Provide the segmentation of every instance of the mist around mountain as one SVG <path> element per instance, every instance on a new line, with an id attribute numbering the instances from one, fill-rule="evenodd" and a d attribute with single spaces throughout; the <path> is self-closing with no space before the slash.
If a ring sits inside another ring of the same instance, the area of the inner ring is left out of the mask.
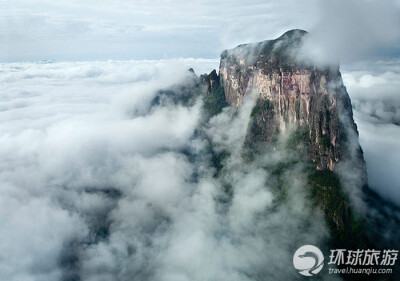
<path id="1" fill-rule="evenodd" d="M 327 254 L 331 248 L 399 248 L 399 209 L 383 199 L 368 186 L 367 173 L 350 100 L 337 65 L 325 66 L 310 64 L 297 54 L 302 51 L 303 31 L 294 30 L 275 40 L 246 45 L 222 52 L 219 69 L 203 75 L 187 69 L 194 63 L 210 68 L 214 61 L 177 61 L 11 64 L 0 75 L 3 84 L 0 150 L 2 168 L 0 174 L 2 190 L 0 213 L 2 225 L 0 277 L 5 280 L 276 280 L 303 280 L 293 266 L 293 254 L 301 245 L 316 245 Z M 353 277 L 328 274 L 323 270 L 315 280 L 346 280 Z M 362 280 L 396 280 L 396 272 L 387 276 L 354 276 Z"/>
<path id="2" fill-rule="evenodd" d="M 282 136 L 286 135 L 285 151 L 295 155 L 303 165 L 302 173 L 308 176 L 307 190 L 309 194 L 308 200 L 324 211 L 325 217 L 331 236 L 328 240 L 328 245 L 340 248 L 361 248 L 398 247 L 399 243 L 398 225 L 399 221 L 399 209 L 390 201 L 385 201 L 369 187 L 366 168 L 362 149 L 359 144 L 357 126 L 354 122 L 351 102 L 343 84 L 338 64 L 324 64 L 306 59 L 309 35 L 301 30 L 291 30 L 274 40 L 242 45 L 222 53 L 219 71 L 219 77 L 212 73 L 207 77 L 211 82 L 208 89 L 209 97 L 220 92 L 220 87 L 224 88 L 227 102 L 239 108 L 248 96 L 255 95 L 257 100 L 252 112 L 243 149 L 245 155 L 250 155 L 250 160 L 257 152 L 264 151 L 266 147 L 276 150 Z M 293 162 L 289 161 L 278 168 L 284 171 L 290 168 Z M 362 277 L 346 276 L 345 279 L 382 278 L 380 277 Z M 285 189 L 285 185 L 280 185 L 278 190 Z M 391 276 L 383 278 L 390 281 Z"/>

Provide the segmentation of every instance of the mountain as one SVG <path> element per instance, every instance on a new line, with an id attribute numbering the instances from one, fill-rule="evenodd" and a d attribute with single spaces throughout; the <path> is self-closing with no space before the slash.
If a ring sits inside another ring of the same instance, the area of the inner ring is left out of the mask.
<path id="1" fill-rule="evenodd" d="M 304 163 L 303 171 L 308 181 L 307 197 L 314 208 L 323 211 L 331 234 L 331 239 L 328 244 L 332 247 L 353 248 L 392 248 L 399 245 L 400 212 L 397 207 L 387 202 L 369 189 L 363 153 L 358 141 L 358 130 L 353 118 L 351 101 L 342 80 L 338 65 L 318 65 L 308 60 L 302 59 L 302 44 L 309 34 L 305 30 L 290 30 L 277 39 L 255 43 L 239 45 L 235 48 L 223 51 L 221 55 L 219 70 L 199 77 L 206 90 L 204 107 L 208 121 L 221 113 L 225 107 L 241 108 L 246 98 L 253 96 L 256 100 L 251 112 L 243 148 L 250 155 L 260 153 L 267 148 L 274 150 L 280 149 L 280 136 L 287 135 L 284 150 L 293 156 L 290 161 L 282 162 L 270 171 L 276 178 L 278 198 L 283 198 L 281 202 L 285 202 L 285 196 L 283 180 L 292 170 L 295 163 Z M 213 163 L 219 170 L 223 169 L 224 152 L 215 151 Z"/>
<path id="2" fill-rule="evenodd" d="M 221 215 L 225 234 L 232 234 L 230 217 L 242 203 L 242 213 L 254 211 L 254 217 L 249 215 L 250 235 L 258 238 L 267 250 L 278 242 L 280 248 L 272 247 L 275 255 L 289 256 L 280 265 L 282 275 L 277 276 L 275 280 L 298 280 L 298 275 L 285 271 L 292 266 L 291 256 L 299 246 L 306 244 L 317 244 L 326 254 L 331 249 L 396 249 L 400 247 L 400 209 L 386 201 L 368 187 L 366 166 L 358 137 L 358 130 L 353 118 L 351 101 L 343 82 L 338 65 L 320 65 L 305 59 L 303 43 L 309 34 L 301 30 L 291 30 L 274 40 L 242 45 L 222 52 L 219 69 L 197 77 L 191 68 L 185 83 L 160 91 L 151 106 L 167 106 L 171 104 L 182 106 L 195 106 L 202 99 L 202 120 L 193 137 L 194 147 L 189 146 L 181 152 L 197 168 L 190 181 L 201 183 L 206 174 L 218 188 L 213 197 L 217 214 Z M 341 275 L 344 280 L 394 280 L 400 270 L 398 265 L 390 276 Z M 247 202 L 247 198 L 256 194 L 254 190 L 271 195 L 271 201 L 262 208 L 257 209 L 261 201 Z M 271 273 L 270 269 L 250 267 L 246 276 L 258 280 Z M 320 276 L 323 280 L 333 278 L 325 272 Z M 237 202 L 243 195 L 246 202 Z"/>
<path id="3" fill-rule="evenodd" d="M 309 62 L 298 60 L 298 53 L 301 48 L 302 40 L 307 36 L 307 32 L 302 30 L 290 30 L 277 39 L 250 44 L 244 44 L 230 50 L 222 51 L 218 76 L 215 70 L 207 76 L 202 77 L 203 82 L 207 87 L 206 101 L 212 100 L 219 101 L 211 105 L 206 102 L 206 111 L 217 114 L 225 104 L 240 108 L 245 97 L 251 95 L 256 95 L 256 103 L 252 110 L 245 143 L 251 152 L 269 146 L 274 146 L 277 136 L 290 132 L 297 148 L 298 143 L 303 144 L 306 148 L 307 157 L 316 168 L 312 173 L 318 180 L 314 185 L 328 187 L 336 193 L 334 199 L 345 197 L 340 186 L 339 173 L 333 173 L 337 164 L 343 160 L 350 160 L 361 180 L 360 185 L 366 184 L 366 171 L 361 148 L 358 142 L 358 132 L 353 116 L 350 98 L 344 86 L 338 66 L 318 66 Z M 318 200 L 326 200 L 322 205 L 335 228 L 344 232 L 348 231 L 346 226 L 352 218 L 349 204 L 345 203 L 340 209 L 327 199 L 333 192 L 324 192 L 317 195 Z M 331 184 L 321 183 L 330 177 Z M 316 193 L 320 193 L 321 188 L 316 188 Z"/>
<path id="4" fill-rule="evenodd" d="M 296 50 L 300 49 L 301 39 L 308 34 L 301 30 L 290 30 L 277 39 L 258 43 L 241 45 L 233 49 L 222 52 L 219 70 L 220 76 L 216 78 L 215 73 L 210 73 L 210 82 L 219 79 L 218 83 L 213 82 L 212 87 L 222 85 L 225 92 L 226 102 L 235 106 L 240 106 L 244 96 L 256 91 L 258 98 L 257 103 L 252 114 L 253 118 L 248 138 L 249 142 L 253 144 L 272 140 L 276 134 L 291 128 L 298 130 L 303 130 L 306 136 L 309 150 L 309 156 L 319 170 L 327 169 L 334 170 L 335 166 L 346 154 L 345 141 L 348 127 L 352 134 L 358 134 L 353 118 L 350 98 L 344 86 L 338 66 L 319 67 L 296 60 Z M 363 161 L 361 148 L 358 148 L 359 160 Z"/>

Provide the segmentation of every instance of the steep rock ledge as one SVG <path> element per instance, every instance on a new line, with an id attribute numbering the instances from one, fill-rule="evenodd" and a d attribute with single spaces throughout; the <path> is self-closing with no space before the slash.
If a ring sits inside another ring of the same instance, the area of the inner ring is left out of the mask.
<path id="1" fill-rule="evenodd" d="M 335 166 L 343 157 L 345 153 L 343 142 L 346 138 L 346 126 L 357 133 L 357 129 L 352 116 L 351 102 L 342 81 L 341 75 L 338 67 L 321 67 L 297 61 L 295 56 L 301 45 L 301 41 L 307 32 L 300 30 L 293 30 L 287 32 L 278 39 L 251 44 L 241 45 L 233 49 L 224 51 L 221 55 L 219 74 L 220 83 L 224 89 L 227 102 L 232 105 L 241 106 L 244 96 L 251 94 L 258 95 L 257 103 L 252 113 L 252 121 L 250 125 L 248 138 L 250 143 L 270 142 L 276 134 L 291 128 L 307 130 L 306 140 L 309 150 L 309 157 L 315 163 L 317 168 L 321 170 L 327 169 L 334 170 Z"/>

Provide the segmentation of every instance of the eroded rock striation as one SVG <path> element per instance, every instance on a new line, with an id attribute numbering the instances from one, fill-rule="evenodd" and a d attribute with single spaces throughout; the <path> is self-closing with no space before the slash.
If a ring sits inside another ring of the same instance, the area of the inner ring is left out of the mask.
<path id="1" fill-rule="evenodd" d="M 377 248 L 381 249 L 400 245 L 399 235 L 400 215 L 399 208 L 385 201 L 368 187 L 365 164 L 362 151 L 358 141 L 358 130 L 353 118 L 351 102 L 342 80 L 338 65 L 323 66 L 315 64 L 310 60 L 301 60 L 303 51 L 302 44 L 307 35 L 304 30 L 291 30 L 274 40 L 242 45 L 222 52 L 218 74 L 215 70 L 208 75 L 201 75 L 200 80 L 205 89 L 204 105 L 207 117 L 206 122 L 222 111 L 225 106 L 241 107 L 247 97 L 256 98 L 256 104 L 252 109 L 242 156 L 250 163 L 253 155 L 262 152 L 262 148 L 282 150 L 293 157 L 265 168 L 269 174 L 275 197 L 276 204 L 285 204 L 287 181 L 291 182 L 296 176 L 291 168 L 297 163 L 302 162 L 301 176 L 305 178 L 307 199 L 315 209 L 322 210 L 331 234 L 330 246 L 334 248 Z M 212 163 L 218 171 L 224 168 L 225 151 L 214 151 Z M 278 136 L 284 132 L 288 132 L 283 150 Z M 293 139 L 295 146 L 286 146 Z M 381 239 L 384 232 L 385 238 Z"/>
<path id="2" fill-rule="evenodd" d="M 305 140 L 308 145 L 309 156 L 319 170 L 327 169 L 334 170 L 336 164 L 344 157 L 345 151 L 343 141 L 346 137 L 346 128 L 357 134 L 357 129 L 352 116 L 351 102 L 344 86 L 338 66 L 321 67 L 297 60 L 303 37 L 308 36 L 304 30 L 290 30 L 277 39 L 251 44 L 240 45 L 234 49 L 222 51 L 218 78 L 214 72 L 208 76 L 209 93 L 216 87 L 222 86 L 224 91 L 227 103 L 237 106 L 241 105 L 245 96 L 253 94 L 258 96 L 256 105 L 252 113 L 252 122 L 249 126 L 248 143 L 254 144 L 266 142 L 270 142 L 278 133 L 292 128 L 304 131 Z"/>

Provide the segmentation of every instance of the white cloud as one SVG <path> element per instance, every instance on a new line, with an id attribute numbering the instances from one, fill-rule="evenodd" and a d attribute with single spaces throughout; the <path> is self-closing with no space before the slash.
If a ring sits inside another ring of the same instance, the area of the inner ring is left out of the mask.
<path id="1" fill-rule="evenodd" d="M 152 114 L 132 119 L 126 112 L 127 107 L 133 108 L 142 106 L 139 102 L 121 105 L 121 98 L 140 96 L 148 103 L 159 87 L 166 87 L 173 83 L 181 82 L 190 61 L 186 62 L 173 61 L 165 62 L 120 62 L 36 64 L 6 64 L 1 66 L 6 70 L 0 76 L 3 86 L 3 94 L 0 99 L 2 110 L 0 114 L 0 150 L 2 171 L 0 172 L 2 237 L 0 258 L 3 265 L 0 271 L 1 279 L 14 280 L 58 280 L 64 272 L 59 266 L 62 251 L 70 242 L 84 240 L 93 225 L 89 218 L 108 213 L 114 203 L 100 193 L 84 192 L 89 188 L 104 190 L 115 188 L 120 190 L 129 189 L 136 170 L 140 175 L 140 168 L 145 162 L 134 163 L 129 160 L 136 154 L 154 153 L 159 148 L 176 148 L 185 145 L 197 124 L 199 107 L 187 108 L 179 107 L 174 110 L 162 108 Z M 170 173 L 162 167 L 165 174 L 164 179 L 174 184 Z M 173 197 L 174 193 L 162 186 L 165 195 Z M 159 199 L 153 198 L 156 202 L 163 199 L 158 189 Z M 170 162 L 170 169 L 178 165 Z M 207 66 L 208 61 L 198 61 Z M 144 197 L 149 191 L 143 190 Z"/>
<path id="2" fill-rule="evenodd" d="M 359 129 L 361 145 L 364 151 L 364 155 L 367 165 L 369 183 L 372 188 L 388 199 L 398 204 L 400 201 L 400 194 L 397 187 L 399 180 L 397 171 L 400 166 L 398 151 L 400 151 L 398 140 L 400 133 L 400 91 L 399 93 L 400 70 L 398 66 L 399 61 L 394 59 L 389 60 L 371 61 L 345 66 L 343 74 L 344 83 L 351 97 L 354 110 L 354 117 Z"/>
<path id="3" fill-rule="evenodd" d="M 292 251 L 300 243 L 317 243 L 328 236 L 322 216 L 304 207 L 304 180 L 297 166 L 288 173 L 288 205 L 275 209 L 271 208 L 274 198 L 268 173 L 263 168 L 291 156 L 279 151 L 259 155 L 252 166 L 242 165 L 241 152 L 253 99 L 236 111 L 229 108 L 211 121 L 212 127 L 205 132 L 214 146 L 231 153 L 220 176 L 215 179 L 204 140 L 192 138 L 200 120 L 200 101 L 188 107 L 173 104 L 148 110 L 157 90 L 187 80 L 186 69 L 193 65 L 198 75 L 218 66 L 217 60 L 176 59 L 152 61 L 125 61 L 37 63 L 2 63 L 0 107 L 0 211 L 2 238 L 0 245 L 0 280 L 55 280 L 78 274 L 85 280 L 246 280 L 268 276 L 278 280 L 293 280 L 291 268 Z M 374 53 L 379 46 L 381 55 L 397 41 L 398 5 L 373 1 L 325 1 L 320 6 L 313 0 L 300 3 L 290 0 L 277 2 L 253 1 L 155 1 L 150 5 L 145 1 L 80 1 L 18 0 L 1 3 L 0 60 L 28 60 L 49 59 L 64 60 L 121 58 L 216 57 L 222 49 L 241 43 L 275 38 L 289 28 L 303 28 L 315 33 L 312 48 L 320 47 L 330 51 L 328 58 L 340 56 L 345 59 Z M 372 187 L 395 202 L 400 202 L 398 191 L 394 188 L 398 182 L 398 126 L 391 124 L 398 121 L 398 62 L 386 61 L 366 70 L 366 66 L 346 71 L 343 76 L 353 100 Z M 217 203 L 224 188 L 229 188 L 233 195 L 229 204 Z M 193 163 L 184 152 L 188 149 L 198 157 Z"/>
<path id="4" fill-rule="evenodd" d="M 216 178 L 214 169 L 210 167 L 208 148 L 204 139 L 193 137 L 200 120 L 200 100 L 189 106 L 170 104 L 148 108 L 159 87 L 167 87 L 174 83 L 190 83 L 186 71 L 188 63 L 207 69 L 213 62 L 200 60 L 174 61 L 67 63 L 35 64 L 3 64 L 4 72 L 0 73 L 3 89 L 0 99 L 3 110 L 0 114 L 0 210 L 2 233 L 0 278 L 8 280 L 59 280 L 79 276 L 84 280 L 195 280 L 249 280 L 253 277 L 274 276 L 290 280 L 295 273 L 287 269 L 292 263 L 292 252 L 298 244 L 320 242 L 328 235 L 320 214 L 304 207 L 304 181 L 295 167 L 291 172 L 288 183 L 288 200 L 293 203 L 272 209 L 274 195 L 270 188 L 269 175 L 263 167 L 288 156 L 280 151 L 269 154 L 260 154 L 260 158 L 249 166 L 243 164 L 240 153 L 254 99 L 250 99 L 237 112 L 228 109 L 210 123 L 217 129 L 206 131 L 211 142 L 231 152 L 221 176 Z M 231 184 L 232 197 L 229 205 L 217 199 L 228 197 L 224 192 L 227 183 Z M 196 160 L 191 160 L 185 150 L 195 155 Z M 298 228 L 306 229 L 299 234 Z"/>
<path id="5" fill-rule="evenodd" d="M 302 49 L 305 59 L 313 61 L 318 64 L 332 64 L 354 62 L 377 56 L 394 56 L 393 52 L 398 52 L 397 47 L 400 41 L 400 31 L 396 28 L 400 23 L 400 7 L 392 0 L 387 1 L 367 0 L 329 0 L 318 2 L 318 11 L 316 16 L 319 20 L 309 30 L 310 33 Z"/>

